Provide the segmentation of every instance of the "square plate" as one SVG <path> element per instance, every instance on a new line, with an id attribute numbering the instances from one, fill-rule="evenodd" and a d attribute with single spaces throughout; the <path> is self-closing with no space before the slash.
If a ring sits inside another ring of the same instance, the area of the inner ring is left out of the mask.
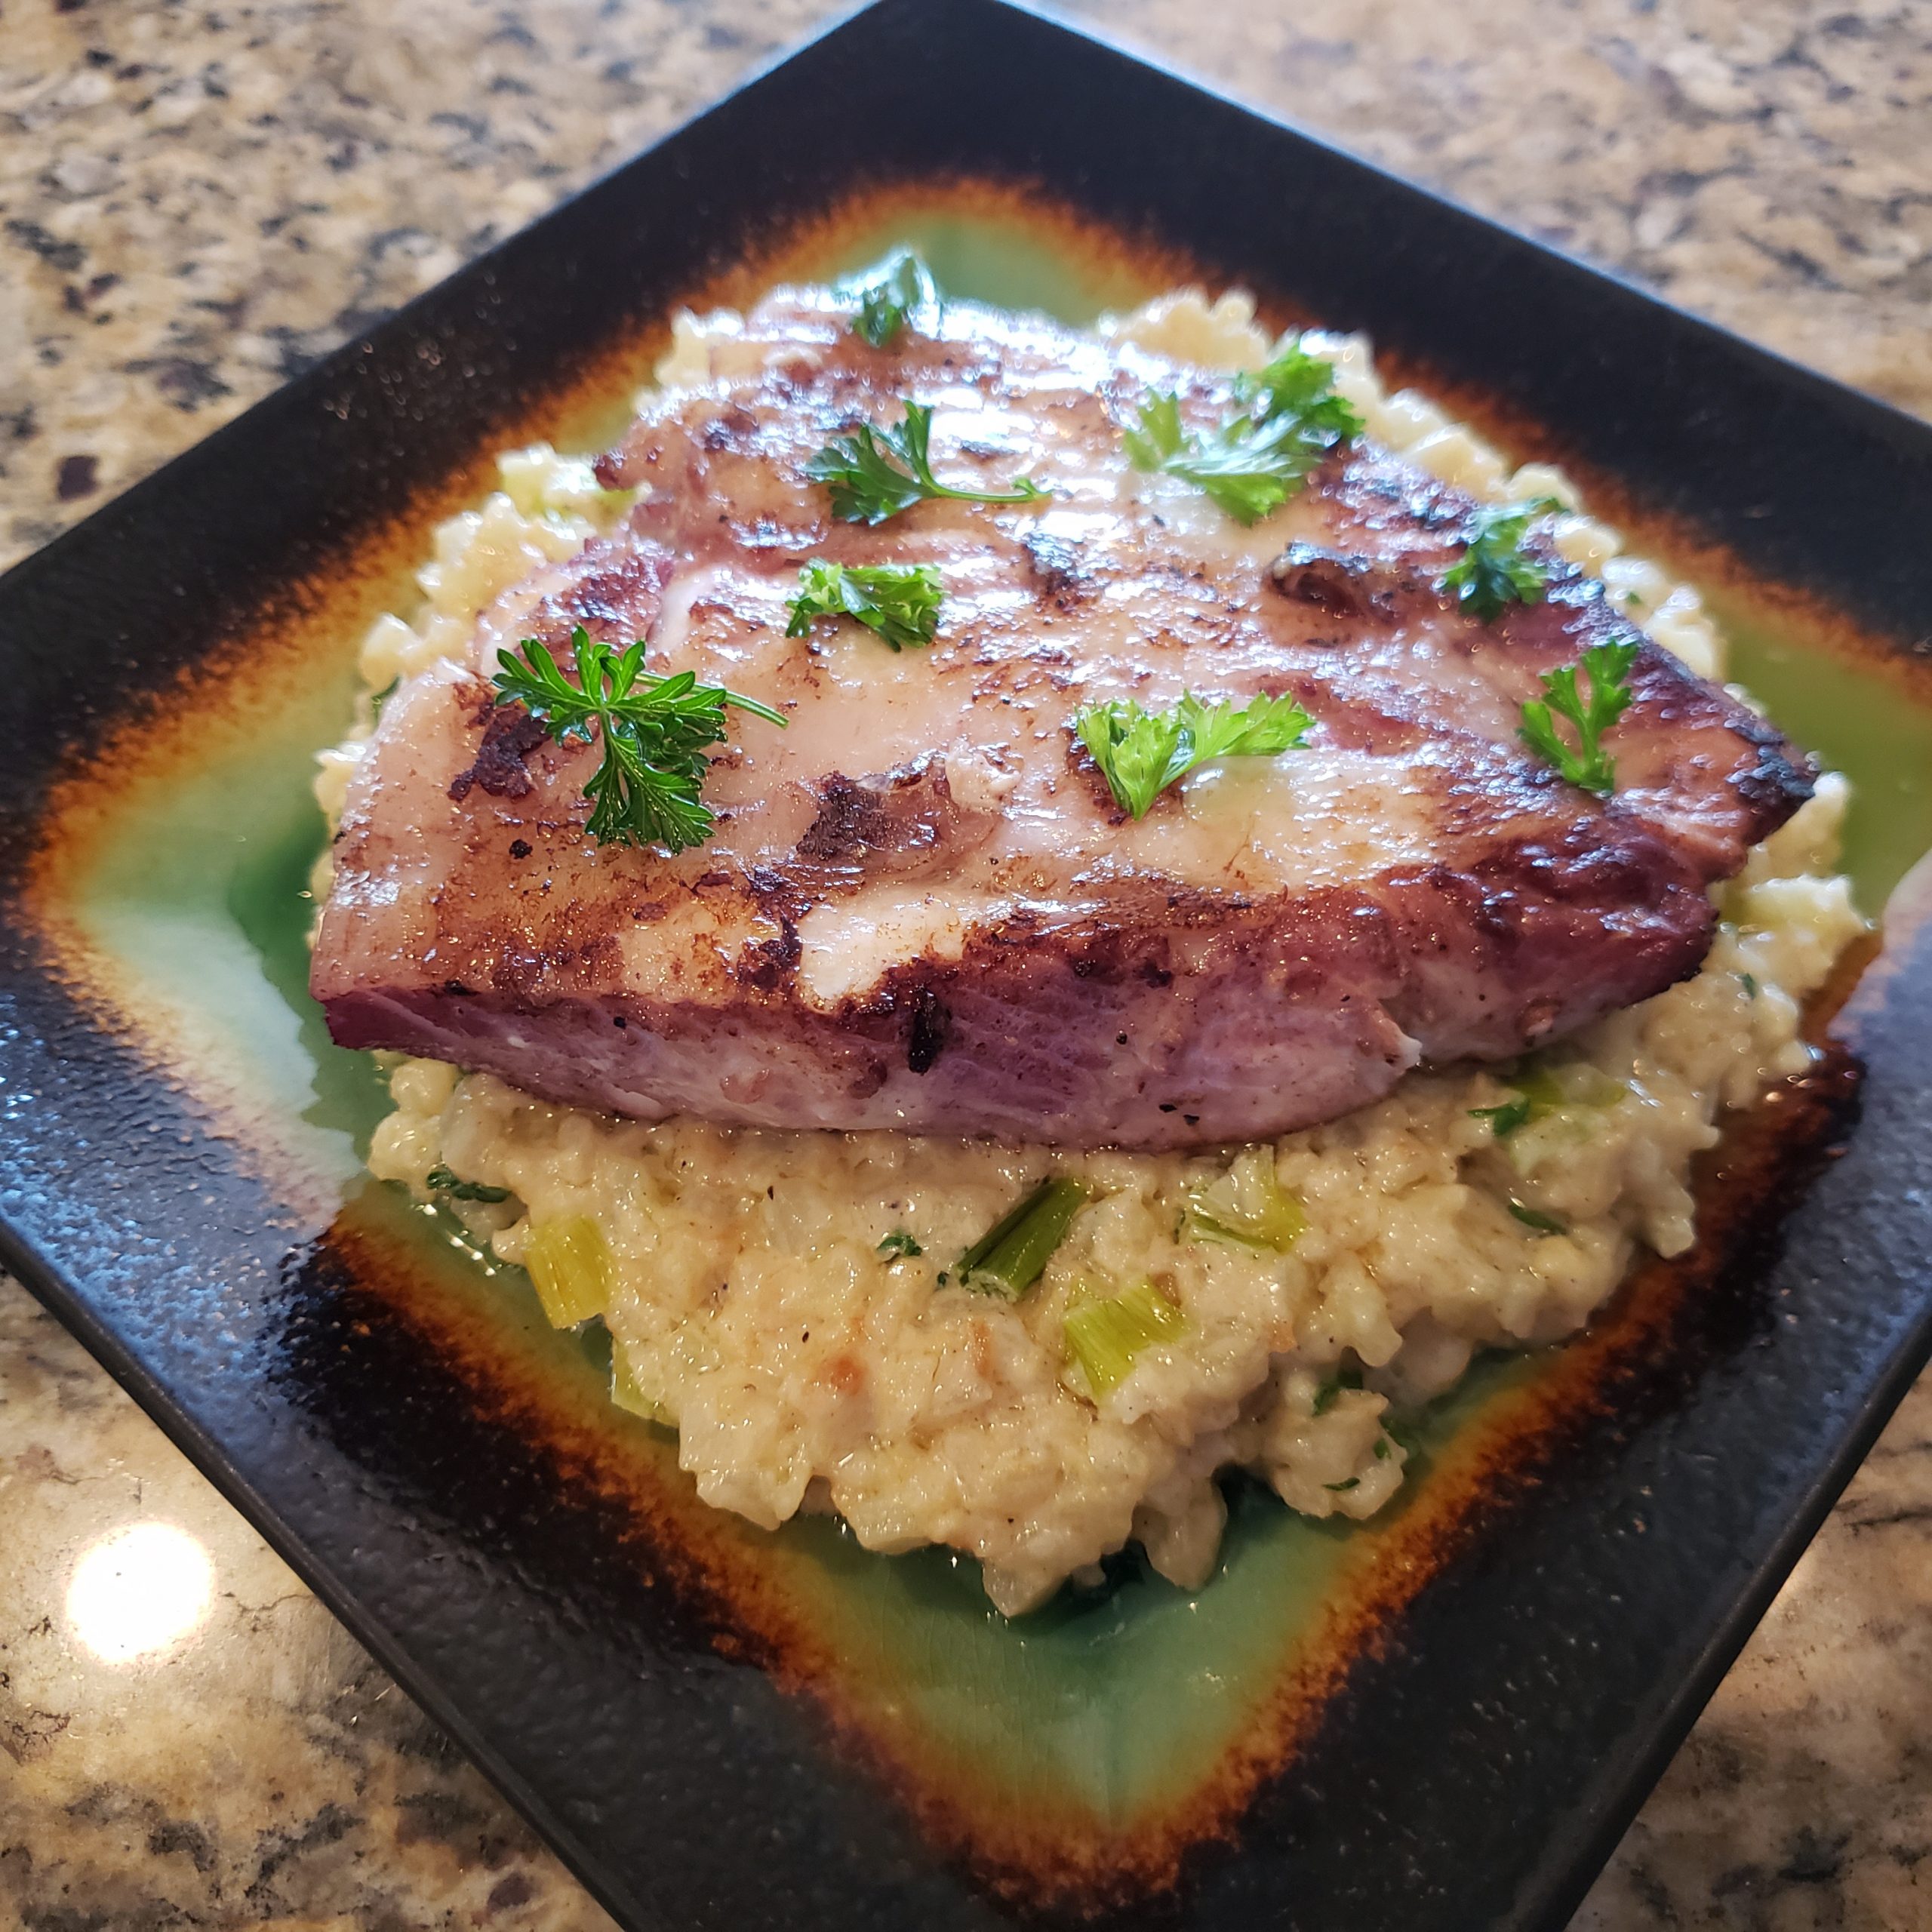
<path id="1" fill-rule="evenodd" d="M 1438 1928 L 1559 1925 L 1931 1346 L 1932 943 L 1900 916 L 1844 1018 L 1869 1066 L 1861 1093 L 1843 1051 L 1736 1132 L 1705 1178 L 1706 1239 L 1686 1262 L 1647 1269 L 1582 1343 L 1484 1368 L 1429 1422 L 1425 1472 L 1389 1519 L 1341 1533 L 1240 1493 L 1220 1576 L 1193 1598 L 1138 1573 L 1008 1625 L 948 1557 L 870 1558 L 823 1520 L 768 1536 L 697 1504 L 667 1436 L 608 1407 L 595 1341 L 551 1334 L 515 1271 L 494 1269 L 358 1171 L 380 1095 L 366 1059 L 333 1049 L 306 992 L 304 881 L 322 836 L 306 763 L 348 715 L 355 638 L 405 586 L 434 521 L 481 490 L 491 452 L 538 434 L 583 448 L 612 432 L 681 300 L 742 300 L 785 273 L 821 274 L 915 238 L 956 291 L 1048 307 L 1075 321 L 1188 276 L 1254 288 L 1269 316 L 1354 328 L 1518 455 L 1562 460 L 1645 549 L 1697 576 L 1737 635 L 1745 678 L 1863 791 L 1848 858 L 1873 909 L 1929 843 L 1932 431 L 1215 97 L 994 0 L 884 0 L 346 349 L 0 580 L 0 650 L 11 689 L 0 784 L 8 912 L 0 961 L 0 1248 L 17 1269 L 548 1837 L 620 1919 L 635 1926 L 973 1927 L 1008 1923 Z M 1864 1123 L 1775 1240 L 1760 1209 L 1793 1179 L 1777 1144 L 1836 1152 L 1855 1103 Z"/>

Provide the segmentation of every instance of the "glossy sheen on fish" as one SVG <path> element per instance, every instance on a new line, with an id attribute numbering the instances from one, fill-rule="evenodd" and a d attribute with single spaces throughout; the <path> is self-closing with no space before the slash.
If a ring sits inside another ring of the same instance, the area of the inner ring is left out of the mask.
<path id="1" fill-rule="evenodd" d="M 1368 441 L 1333 454 L 1284 510 L 1246 530 L 1186 485 L 1130 468 L 1118 432 L 1149 386 L 1179 389 L 1184 417 L 1205 424 L 1229 406 L 1224 380 L 1029 319 L 955 304 L 939 329 L 870 349 L 823 291 L 774 295 L 713 349 L 710 381 L 663 394 L 600 466 L 605 482 L 646 491 L 624 528 L 505 593 L 482 617 L 467 662 L 442 661 L 395 692 L 351 784 L 312 977 L 336 1038 L 488 1069 L 540 1096 L 648 1118 L 677 1112 L 762 1127 L 866 1128 L 1146 1148 L 1260 1138 L 1335 1115 L 1382 1094 L 1418 1059 L 1505 1058 L 1694 971 L 1714 928 L 1708 890 L 1808 794 L 1808 768 L 1761 718 L 1647 641 L 1629 677 L 1634 701 L 1607 739 L 1620 781 L 1608 801 L 1566 785 L 1518 740 L 1522 702 L 1593 641 L 1635 635 L 1593 580 L 1557 563 L 1547 600 L 1481 624 L 1435 589 L 1471 501 Z M 598 752 L 556 745 L 488 687 L 498 648 L 533 635 L 561 648 L 574 624 L 778 708 L 786 730 L 740 716 L 706 785 L 715 835 L 678 857 L 590 842 L 582 792 Z M 1291 694 L 1316 721 L 1303 749 L 1204 768 L 1134 822 L 1121 814 L 1071 728 L 1082 705 L 1112 697 L 1166 705 L 1186 690 L 1208 700 Z M 1036 509 L 924 502 L 875 529 L 837 522 L 804 465 L 835 434 L 896 421 L 907 396 L 934 405 L 932 460 L 942 480 L 998 489 L 1024 472 L 1054 492 Z M 900 653 L 844 620 L 784 635 L 800 564 L 819 558 L 937 564 L 946 596 L 934 643 Z"/>

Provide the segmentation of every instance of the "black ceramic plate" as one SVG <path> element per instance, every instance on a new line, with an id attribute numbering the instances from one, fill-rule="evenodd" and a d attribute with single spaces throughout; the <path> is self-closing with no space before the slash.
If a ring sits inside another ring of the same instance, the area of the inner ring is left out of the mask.
<path id="1" fill-rule="evenodd" d="M 870 1558 L 821 1521 L 767 1537 L 696 1505 L 666 1438 L 606 1404 L 594 1345 L 550 1333 L 519 1277 L 487 1272 L 357 1169 L 378 1097 L 366 1062 L 330 1048 L 305 992 L 303 879 L 322 836 L 306 765 L 346 715 L 355 638 L 401 588 L 434 520 L 479 491 L 491 452 L 538 433 L 587 448 L 617 420 L 679 300 L 746 295 L 783 270 L 824 272 L 912 235 L 955 289 L 1085 315 L 1190 274 L 1256 288 L 1270 315 L 1363 328 L 1520 455 L 1561 458 L 1646 547 L 1697 574 L 1738 631 L 1743 672 L 1789 724 L 1864 787 L 1850 860 L 1873 909 L 1928 842 L 1924 630 L 1932 608 L 1932 432 L 1254 115 L 1033 17 L 979 0 L 887 0 L 346 349 L 0 581 L 5 943 L 0 968 L 0 1201 L 5 1256 L 544 1832 L 622 1921 L 638 1927 L 962 1927 L 1097 1917 L 1117 1926 L 1441 1928 L 1560 1924 L 1925 1354 L 1932 1169 L 1932 950 L 1901 918 L 1842 1023 L 1869 1066 L 1855 1135 L 1855 1067 L 1840 1050 L 1746 1124 L 1705 1177 L 1705 1246 L 1641 1278 L 1590 1338 L 1543 1360 L 1490 1366 L 1432 1426 L 1426 1471 L 1389 1521 L 1339 1534 L 1242 1495 L 1220 1577 L 1192 1600 L 1140 1574 L 1009 1626 L 948 1560 Z"/>

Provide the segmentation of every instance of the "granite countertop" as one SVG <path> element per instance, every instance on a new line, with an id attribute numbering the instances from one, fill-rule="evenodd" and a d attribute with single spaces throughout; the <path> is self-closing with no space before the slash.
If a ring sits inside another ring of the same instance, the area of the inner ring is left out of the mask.
<path id="1" fill-rule="evenodd" d="M 0 0 L 0 560 L 9 565 L 393 306 L 703 104 L 755 63 L 839 10 L 819 0 L 261 0 L 201 7 Z M 610 1923 L 417 1710 L 72 1340 L 11 1281 L 0 1284 L 0 1918 L 36 1932 L 157 1932 L 175 1926 L 399 1932 L 457 1925 L 573 1932 Z M 1801 5 L 1746 0 L 1361 0 L 1088 2 L 1066 9 L 1368 155 L 1905 406 L 1931 414 L 1932 32 L 1916 0 Z M 1589 1896 L 1577 1927 L 1902 1928 L 1932 1923 L 1932 1392 L 1909 1398 Z"/>

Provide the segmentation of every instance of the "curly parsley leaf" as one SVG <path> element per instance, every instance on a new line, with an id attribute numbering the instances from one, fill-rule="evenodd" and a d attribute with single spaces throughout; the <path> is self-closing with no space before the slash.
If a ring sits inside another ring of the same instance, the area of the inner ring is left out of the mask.
<path id="1" fill-rule="evenodd" d="M 936 321 L 941 304 L 937 287 L 921 258 L 911 250 L 900 250 L 839 287 L 841 294 L 857 297 L 860 306 L 852 320 L 853 331 L 874 347 L 886 346 L 907 321 L 929 310 Z"/>
<path id="2" fill-rule="evenodd" d="M 1123 442 L 1135 469 L 1173 475 L 1203 491 L 1222 509 L 1244 524 L 1251 524 L 1284 503 L 1293 485 L 1304 474 L 1277 445 L 1281 439 L 1256 427 L 1247 417 L 1208 432 L 1189 432 L 1181 423 L 1177 395 L 1157 391 L 1140 404 L 1134 426 L 1122 430 Z"/>
<path id="3" fill-rule="evenodd" d="M 1362 417 L 1334 389 L 1333 363 L 1304 349 L 1298 337 L 1261 371 L 1238 374 L 1234 384 L 1236 396 L 1256 420 L 1266 423 L 1285 417 L 1293 418 L 1310 439 L 1321 439 L 1323 449 L 1361 435 L 1364 426 Z"/>
<path id="4" fill-rule="evenodd" d="M 1529 526 L 1540 517 L 1560 511 L 1563 506 L 1552 497 L 1513 504 L 1484 506 L 1475 510 L 1464 528 L 1465 549 L 1463 556 L 1438 580 L 1436 589 L 1454 595 L 1459 608 L 1487 623 L 1494 621 L 1511 601 L 1531 605 L 1541 601 L 1551 574 L 1549 568 L 1522 548 Z"/>
<path id="5" fill-rule="evenodd" d="M 829 443 L 805 463 L 805 475 L 828 485 L 835 518 L 876 525 L 924 500 L 944 499 L 990 504 L 1029 504 L 1046 500 L 1052 493 L 1024 476 L 1007 491 L 980 491 L 942 485 L 932 473 L 928 449 L 932 407 L 907 401 L 903 423 L 883 429 L 865 424 Z"/>
<path id="6" fill-rule="evenodd" d="M 1227 701 L 1204 706 L 1190 694 L 1184 694 L 1177 707 L 1195 764 L 1236 755 L 1269 755 L 1300 746 L 1315 721 L 1296 700 L 1286 696 L 1258 696 L 1241 707 Z"/>
<path id="7" fill-rule="evenodd" d="M 1144 472 L 1160 472 L 1188 453 L 1192 446 L 1180 421 L 1177 396 L 1174 392 L 1151 392 L 1140 405 L 1134 426 L 1121 429 L 1122 441 L 1134 467 Z"/>
<path id="8" fill-rule="evenodd" d="M 888 1262 L 921 1256 L 924 1252 L 921 1244 L 909 1233 L 902 1229 L 892 1232 L 884 1236 L 876 1245 L 875 1253 Z"/>
<path id="9" fill-rule="evenodd" d="M 1570 783 L 1606 797 L 1615 789 L 1615 761 L 1601 748 L 1601 736 L 1626 711 L 1632 697 L 1625 681 L 1641 646 L 1635 640 L 1595 644 L 1585 649 L 1580 664 L 1542 675 L 1546 699 L 1524 702 L 1521 735 L 1527 744 Z M 1569 721 L 1577 734 L 1577 746 L 1573 749 L 1558 734 L 1555 721 L 1558 715 Z M 1588 678 L 1588 695 L 1579 691 L 1579 672 Z"/>
<path id="10" fill-rule="evenodd" d="M 1103 773 L 1117 802 L 1135 819 L 1143 817 L 1161 792 L 1200 764 L 1227 756 L 1273 755 L 1300 746 L 1314 721 L 1291 697 L 1259 696 L 1242 706 L 1228 701 L 1204 706 L 1191 694 L 1185 694 L 1175 706 L 1150 712 L 1131 700 L 1106 701 L 1087 706 L 1076 716 L 1074 729 Z"/>
<path id="11" fill-rule="evenodd" d="M 848 617 L 874 631 L 894 651 L 926 645 L 932 640 L 943 595 L 938 570 L 931 565 L 844 565 L 814 558 L 800 570 L 801 594 L 792 601 L 786 635 L 794 638 L 807 635 L 814 619 L 823 616 Z"/>
<path id="12" fill-rule="evenodd" d="M 1251 525 L 1284 503 L 1334 447 L 1361 433 L 1361 418 L 1334 389 L 1332 365 L 1302 349 L 1297 340 L 1263 370 L 1237 375 L 1234 386 L 1238 413 L 1211 429 L 1190 432 L 1181 423 L 1177 395 L 1153 391 L 1141 402 L 1134 424 L 1122 430 L 1123 443 L 1136 469 L 1174 475 L 1200 489 L 1237 521 Z"/>
<path id="13" fill-rule="evenodd" d="M 721 688 L 700 685 L 689 670 L 662 677 L 642 672 L 644 645 L 638 641 L 623 650 L 593 641 L 580 626 L 571 640 L 579 682 L 571 684 L 545 645 L 534 638 L 521 641 L 521 655 L 501 650 L 494 683 L 498 704 L 520 703 L 561 743 L 602 741 L 603 759 L 584 790 L 593 808 L 586 829 L 601 844 L 660 844 L 674 854 L 708 838 L 715 820 L 700 795 L 709 761 L 705 748 L 725 740 L 727 707 L 736 707 L 783 728 L 783 717 L 762 704 Z"/>
<path id="14" fill-rule="evenodd" d="M 1095 761 L 1117 801 L 1136 819 L 1145 815 L 1155 796 L 1185 773 L 1192 763 L 1191 746 L 1183 751 L 1181 724 L 1177 709 L 1150 713 L 1130 699 L 1086 706 L 1075 718 L 1075 731 Z"/>

